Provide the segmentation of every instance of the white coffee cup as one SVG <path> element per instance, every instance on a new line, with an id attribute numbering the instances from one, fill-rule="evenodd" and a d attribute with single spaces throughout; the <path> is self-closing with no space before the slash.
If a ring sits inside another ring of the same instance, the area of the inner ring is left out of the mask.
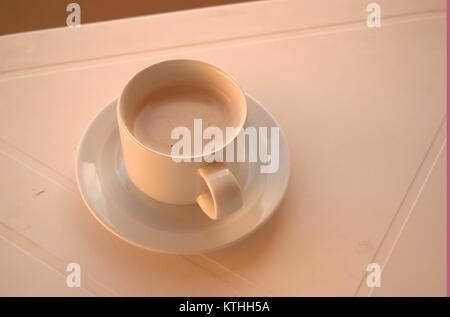
<path id="1" fill-rule="evenodd" d="M 245 95 L 234 79 L 220 69 L 206 63 L 192 60 L 170 60 L 153 65 L 137 73 L 126 85 L 119 98 L 117 112 L 121 143 L 125 166 L 129 177 L 136 187 L 149 196 L 159 201 L 172 204 L 196 204 L 212 219 L 217 220 L 238 210 L 243 204 L 242 191 L 236 178 L 223 162 L 206 163 L 204 159 L 198 162 L 199 156 L 204 157 L 218 151 L 224 151 L 227 146 L 231 146 L 245 124 L 247 113 L 247 107 Z M 235 128 L 235 133 L 226 139 L 222 147 L 208 153 L 195 153 L 178 161 L 166 148 L 168 129 L 197 115 L 202 119 L 221 120 Z M 187 163 L 186 158 L 192 159 Z"/>

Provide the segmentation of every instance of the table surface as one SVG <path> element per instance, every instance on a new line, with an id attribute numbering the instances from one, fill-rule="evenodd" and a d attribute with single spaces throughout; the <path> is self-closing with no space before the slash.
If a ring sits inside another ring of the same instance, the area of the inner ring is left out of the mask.
<path id="1" fill-rule="evenodd" d="M 350 0 L 283 1 L 279 0 L 208 8 L 5 36 L 0 40 L 0 295 L 222 295 L 226 296 L 259 295 L 444 295 L 446 271 L 446 60 L 445 1 L 399 0 L 380 0 L 382 28 L 367 28 L 366 1 Z M 92 217 L 83 203 L 75 183 L 75 160 L 77 147 L 85 127 L 100 110 L 117 96 L 125 82 L 138 70 L 152 63 L 171 58 L 194 58 L 214 64 L 229 72 L 276 117 L 287 136 L 291 152 L 291 178 L 287 193 L 275 216 L 254 235 L 234 246 L 213 253 L 185 256 L 158 254 L 130 245 L 109 233 Z M 66 284 L 66 267 L 72 262 L 81 264 L 82 288 L 69 288 Z M 367 265 L 373 261 L 382 267 L 381 288 L 369 289 L 366 284 Z"/>

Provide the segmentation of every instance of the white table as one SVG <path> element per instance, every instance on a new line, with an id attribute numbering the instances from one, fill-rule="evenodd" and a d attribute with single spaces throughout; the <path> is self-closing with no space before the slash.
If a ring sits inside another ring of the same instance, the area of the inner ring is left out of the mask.
<path id="1" fill-rule="evenodd" d="M 446 62 L 445 1 L 402 0 L 378 0 L 382 11 L 382 25 L 380 29 L 366 27 L 366 0 L 266 1 L 186 11 L 0 37 L 0 295 L 360 295 L 445 295 L 446 201 Z M 153 253 L 130 245 L 107 232 L 88 212 L 77 190 L 74 171 L 76 150 L 84 129 L 97 112 L 117 96 L 124 83 L 138 70 L 152 63 L 170 58 L 192 58 L 207 61 L 228 71 L 277 118 L 287 135 L 291 150 L 292 174 L 287 194 L 275 217 L 253 236 L 232 247 L 214 253 L 191 256 L 176 256 Z M 374 261 L 383 267 L 381 288 L 369 289 L 366 284 L 366 266 Z M 72 262 L 81 264 L 82 288 L 67 288 L 66 283 L 66 265 Z"/>

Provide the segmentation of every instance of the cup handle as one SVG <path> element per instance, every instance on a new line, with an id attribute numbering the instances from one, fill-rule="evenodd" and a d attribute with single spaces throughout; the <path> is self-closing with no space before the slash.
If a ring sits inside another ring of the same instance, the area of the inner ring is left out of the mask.
<path id="1" fill-rule="evenodd" d="M 230 170 L 222 163 L 212 163 L 199 168 L 197 171 L 198 175 L 204 180 L 209 190 L 203 192 L 197 197 L 196 201 L 205 214 L 214 220 L 220 219 L 238 210 L 243 204 L 242 192 L 239 184 L 237 180 Z"/>

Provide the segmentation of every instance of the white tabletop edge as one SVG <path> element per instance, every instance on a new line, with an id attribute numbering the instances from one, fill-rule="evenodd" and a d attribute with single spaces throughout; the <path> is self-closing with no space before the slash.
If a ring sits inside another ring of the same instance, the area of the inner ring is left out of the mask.
<path id="1" fill-rule="evenodd" d="M 343 11 L 341 1 L 332 1 L 318 0 L 313 3 L 302 0 L 271 0 L 197 9 L 89 24 L 73 28 L 67 27 L 9 35 L 0 37 L 0 74 L 25 69 L 64 63 L 152 50 L 232 39 L 281 32 L 360 21 L 367 19 L 366 4 L 357 0 L 348 0 Z M 440 0 L 426 1 L 414 0 L 406 7 L 398 0 L 379 0 L 383 17 L 388 17 L 445 11 L 445 1 Z"/>

